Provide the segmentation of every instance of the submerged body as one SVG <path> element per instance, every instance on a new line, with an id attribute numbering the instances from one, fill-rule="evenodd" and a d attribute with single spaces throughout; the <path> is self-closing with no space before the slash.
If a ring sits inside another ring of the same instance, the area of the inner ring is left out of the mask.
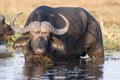
<path id="1" fill-rule="evenodd" d="M 16 40 L 14 47 L 22 47 L 23 51 L 26 61 L 30 61 L 37 57 L 34 57 L 40 55 L 45 55 L 52 60 L 57 61 L 55 60 L 65 59 L 63 60 L 79 59 L 81 55 L 82 56 L 86 56 L 84 55 L 88 54 L 90 58 L 95 57 L 96 59 L 100 59 L 104 58 L 104 53 L 102 35 L 101 30 L 99 25 L 97 21 L 85 10 L 81 8 L 63 7 L 53 8 L 45 6 L 41 6 L 41 7 L 36 8 L 30 15 L 25 25 L 25 27 L 26 29 L 21 28 L 22 32 L 14 28 L 16 27 L 12 26 L 10 27 L 15 31 L 19 33 L 24 33 L 23 36 Z M 52 26 L 52 28 L 48 28 L 50 27 L 48 26 Z M 40 61 L 37 58 L 38 62 Z M 11 24 L 13 24 L 12 22 L 11 20 Z M 63 15 L 64 17 L 60 16 Z M 55 29 L 53 29 L 54 26 Z M 60 29 L 62 30 L 57 30 Z M 23 37 L 26 36 L 28 37 Z"/>

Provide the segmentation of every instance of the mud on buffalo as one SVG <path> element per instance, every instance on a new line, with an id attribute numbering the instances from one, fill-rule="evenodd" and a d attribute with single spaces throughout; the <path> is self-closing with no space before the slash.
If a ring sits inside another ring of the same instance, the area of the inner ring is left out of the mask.
<path id="1" fill-rule="evenodd" d="M 29 16 L 24 27 L 19 27 L 14 24 L 15 19 L 22 13 L 20 13 L 16 14 L 11 20 L 11 28 L 16 32 L 22 34 L 22 36 L 18 38 L 15 42 L 13 46 L 14 48 L 18 48 L 21 47 L 25 58 L 26 63 L 27 62 L 40 62 L 41 58 L 38 56 L 46 56 L 52 61 L 65 60 L 69 60 L 73 59 L 78 60 L 80 59 L 80 56 L 84 56 L 87 54 L 90 58 L 94 58 L 93 57 L 97 60 L 105 58 L 104 57 L 104 53 L 103 44 L 102 35 L 100 27 L 98 23 L 92 15 L 82 8 L 78 7 L 58 7 L 54 8 L 46 6 L 39 6 L 41 7 L 37 7 Z"/>

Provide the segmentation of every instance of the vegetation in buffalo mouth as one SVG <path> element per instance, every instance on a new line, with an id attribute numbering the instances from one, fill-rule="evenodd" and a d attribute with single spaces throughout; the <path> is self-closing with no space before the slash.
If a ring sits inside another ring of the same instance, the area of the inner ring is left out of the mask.
<path id="1" fill-rule="evenodd" d="M 21 25 L 23 26 L 25 22 L 26 21 L 28 16 L 34 8 L 35 8 L 41 5 L 48 5 L 53 7 L 64 6 L 81 7 L 85 8 L 86 9 L 97 19 L 100 24 L 102 29 L 103 35 L 104 48 L 107 49 L 120 49 L 120 14 L 119 16 L 120 11 L 119 6 L 120 8 L 120 0 L 102 0 L 96 1 L 98 0 L 91 0 L 93 1 L 89 0 L 90 1 L 86 0 L 76 0 L 78 1 L 70 0 L 65 0 L 66 1 L 60 0 L 56 0 L 58 1 L 52 0 L 36 0 L 38 1 L 29 0 L 29 5 L 27 0 L 26 0 L 20 3 L 19 0 L 12 1 L 8 0 L 1 0 L 0 3 L 0 13 L 4 14 L 8 23 L 9 23 L 10 20 L 13 15 L 19 12 L 23 11 L 24 15 L 21 16 L 23 17 L 20 17 L 18 22 L 16 23 Z M 69 1 L 69 5 L 68 2 L 68 1 Z"/>
<path id="2" fill-rule="evenodd" d="M 47 64 L 52 65 L 53 63 L 47 56 L 41 55 L 32 55 L 32 58 L 31 56 L 27 56 L 27 60 L 26 63 L 39 64 Z"/>

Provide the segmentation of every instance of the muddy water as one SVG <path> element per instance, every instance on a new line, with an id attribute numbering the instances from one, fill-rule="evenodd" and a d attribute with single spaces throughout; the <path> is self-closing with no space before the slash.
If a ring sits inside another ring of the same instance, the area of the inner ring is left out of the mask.
<path id="1" fill-rule="evenodd" d="M 25 64 L 24 62 L 24 58 L 22 54 L 23 53 L 14 53 L 12 57 L 0 59 L 0 80 L 120 80 L 120 52 L 118 51 L 105 51 L 106 57 L 105 55 L 105 60 L 103 64 L 99 64 L 89 63 L 82 61 L 84 62 L 71 62 L 62 64 L 62 63 L 54 65 L 45 65 L 35 64 L 37 65 L 29 64 Z"/>

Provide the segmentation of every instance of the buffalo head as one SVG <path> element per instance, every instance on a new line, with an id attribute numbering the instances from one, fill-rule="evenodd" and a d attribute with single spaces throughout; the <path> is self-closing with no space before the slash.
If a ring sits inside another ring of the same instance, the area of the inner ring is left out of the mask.
<path id="1" fill-rule="evenodd" d="M 7 36 L 7 35 L 11 35 L 15 33 L 14 32 L 10 27 L 9 25 L 5 23 L 5 17 L 4 16 L 0 14 L 0 40 L 5 40 Z"/>
<path id="2" fill-rule="evenodd" d="M 64 51 L 64 45 L 62 41 L 59 41 L 61 40 L 57 38 L 53 35 L 62 35 L 66 33 L 68 31 L 69 27 L 69 22 L 63 15 L 59 14 L 60 17 L 63 18 L 64 22 L 65 20 L 66 25 L 65 27 L 60 29 L 56 29 L 51 23 L 47 21 L 43 21 L 39 22 L 40 21 L 34 21 L 32 22 L 28 25 L 23 28 L 17 27 L 18 26 L 14 25 L 14 22 L 17 16 L 18 16 L 23 13 L 20 13 L 16 15 L 11 19 L 11 27 L 15 32 L 23 34 L 21 33 L 28 33 L 27 37 L 22 37 L 18 39 L 17 40 L 14 45 L 15 49 L 17 47 L 30 47 L 30 49 L 33 53 L 34 54 L 45 54 L 48 50 L 49 52 L 50 47 L 53 51 L 55 49 L 57 50 Z"/>

